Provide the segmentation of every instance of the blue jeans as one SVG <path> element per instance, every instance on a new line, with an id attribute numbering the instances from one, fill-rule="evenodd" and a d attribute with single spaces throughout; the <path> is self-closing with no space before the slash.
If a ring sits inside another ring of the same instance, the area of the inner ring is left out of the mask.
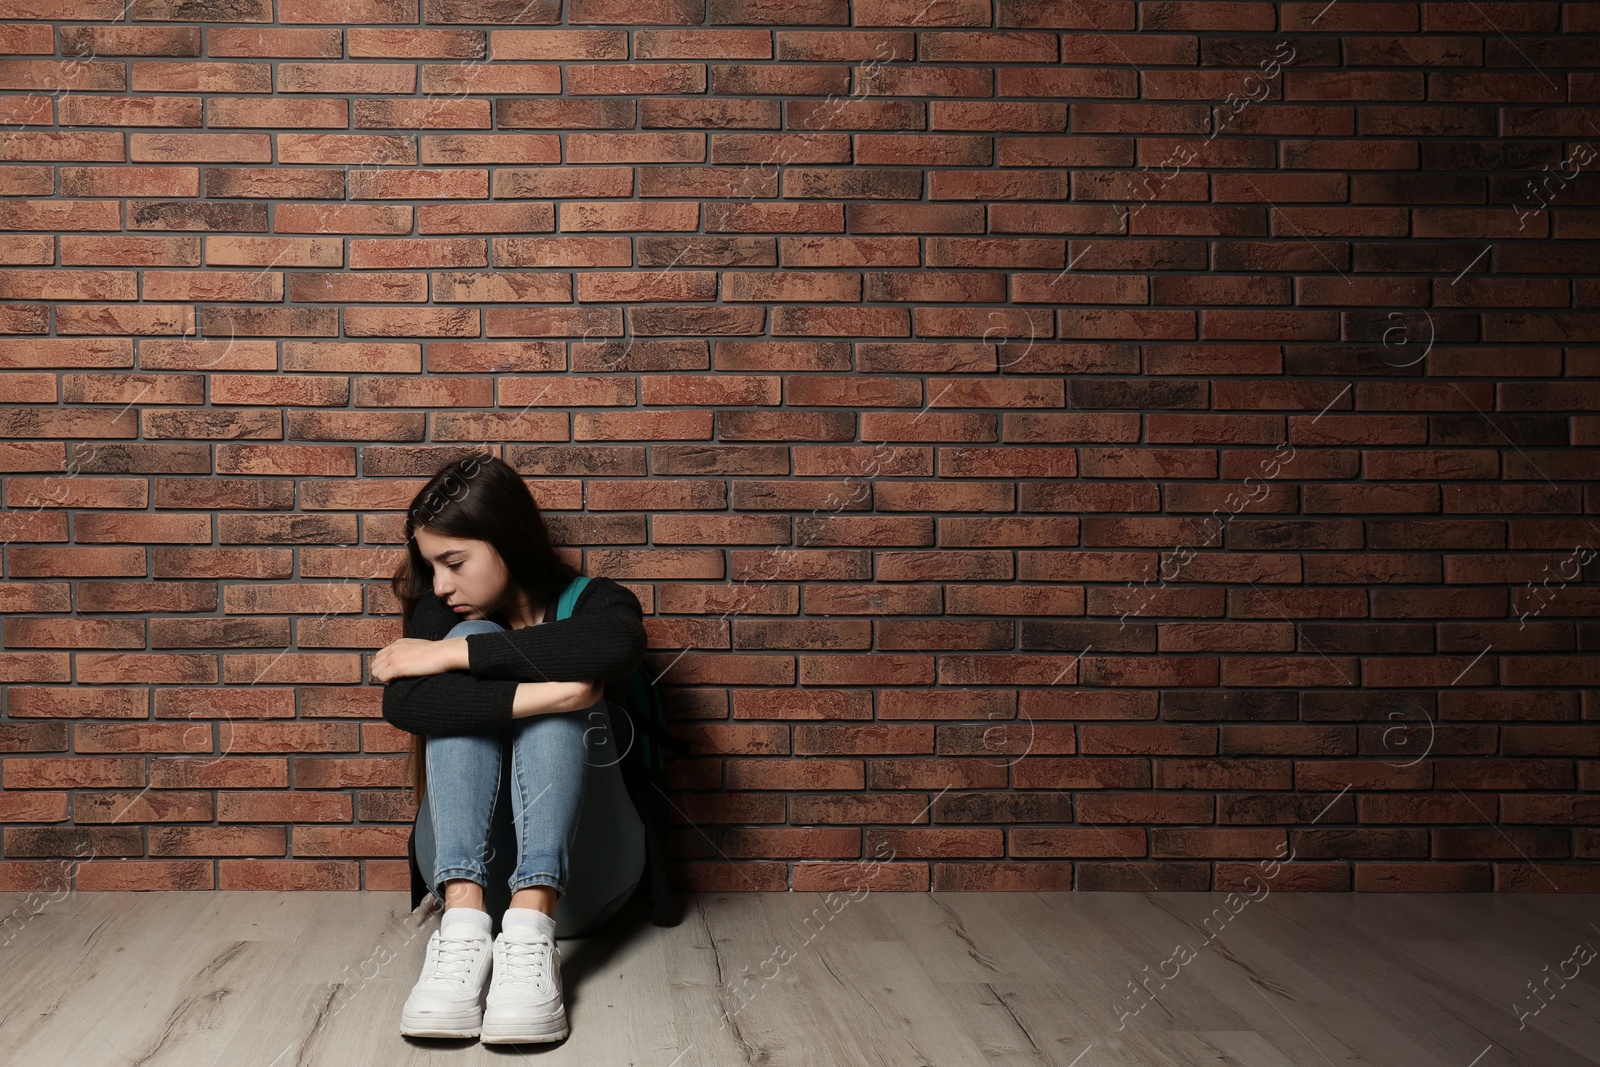
<path id="1" fill-rule="evenodd" d="M 538 884 L 552 887 L 559 893 L 555 915 L 558 938 L 576 936 L 600 926 L 625 904 L 641 878 L 645 862 L 644 827 L 627 792 L 607 704 L 603 700 L 584 710 L 519 718 L 505 731 L 425 737 L 427 784 L 414 833 L 418 865 L 441 904 L 445 880 L 467 878 L 484 887 L 487 910 L 499 920 L 515 891 Z M 446 638 L 504 629 L 490 620 L 466 620 L 455 625 Z"/>

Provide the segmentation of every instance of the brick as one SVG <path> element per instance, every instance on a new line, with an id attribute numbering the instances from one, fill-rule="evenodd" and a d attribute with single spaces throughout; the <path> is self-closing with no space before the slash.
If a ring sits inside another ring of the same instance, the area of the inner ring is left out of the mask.
<path id="1" fill-rule="evenodd" d="M 61 50 L 63 55 L 91 57 L 106 56 L 200 56 L 201 34 L 199 27 L 115 27 L 71 26 L 60 29 Z"/>
<path id="2" fill-rule="evenodd" d="M 1489 864 L 1468 862 L 1448 863 L 1415 862 L 1409 863 L 1362 862 L 1354 865 L 1354 887 L 1357 891 L 1380 892 L 1483 892 L 1491 889 L 1491 872 Z"/>
<path id="3" fill-rule="evenodd" d="M 1428 98 L 1432 100 L 1451 101 L 1492 101 L 1515 100 L 1521 102 L 1550 101 L 1559 102 L 1565 100 L 1565 94 L 1560 84 L 1553 84 L 1548 77 L 1539 73 L 1526 73 L 1435 72 L 1427 75 Z"/>
<path id="4" fill-rule="evenodd" d="M 218 888 L 225 890 L 271 890 L 281 892 L 302 891 L 354 890 L 358 888 L 358 869 L 354 860 L 297 860 L 225 859 L 218 861 Z"/>
<path id="5" fill-rule="evenodd" d="M 418 84 L 417 67 L 406 64 L 331 63 L 288 62 L 279 64 L 276 69 L 277 90 L 284 93 L 374 94 L 415 92 Z"/>
<path id="6" fill-rule="evenodd" d="M 350 199 L 481 199 L 488 195 L 489 182 L 487 170 L 448 169 L 444 170 L 408 170 L 387 172 L 376 170 L 351 170 L 347 176 Z"/>
<path id="7" fill-rule="evenodd" d="M 136 20 L 181 20 L 199 17 L 215 17 L 218 21 L 255 22 L 271 22 L 273 18 L 271 0 L 176 0 L 124 0 L 122 11 Z"/>
<path id="8" fill-rule="evenodd" d="M 82 891 L 187 891 L 210 890 L 217 888 L 213 875 L 214 860 L 150 860 L 98 861 L 90 860 L 79 865 L 76 877 L 76 888 Z"/>
<path id="9" fill-rule="evenodd" d="M 1284 856 L 1287 843 L 1283 831 L 1268 829 L 1160 829 L 1151 830 L 1151 857 L 1156 858 L 1270 858 Z"/>
<path id="10" fill-rule="evenodd" d="M 467 337 L 478 336 L 482 328 L 478 309 L 385 309 L 373 307 L 351 307 L 344 312 L 345 329 L 348 336 L 386 336 Z"/>
<path id="11" fill-rule="evenodd" d="M 142 304 L 138 307 L 95 306 L 90 303 L 56 310 L 56 332 L 63 334 L 81 333 L 176 334 L 194 333 L 195 313 L 193 307 L 161 306 L 157 304 Z"/>
<path id="12" fill-rule="evenodd" d="M 137 92 L 266 93 L 272 92 L 272 70 L 269 64 L 240 61 L 181 61 L 135 60 L 131 65 L 130 89 Z"/>
<path id="13" fill-rule="evenodd" d="M 347 164 L 359 167 L 408 166 L 417 164 L 417 145 L 412 137 L 356 134 L 299 134 L 283 133 L 278 135 L 278 162 L 283 163 L 316 164 Z M 351 190 L 355 188 L 354 180 L 361 172 L 351 173 Z"/>
<path id="14" fill-rule="evenodd" d="M 120 215 L 119 206 L 115 201 L 15 200 L 0 204 L 0 220 L 8 229 L 23 230 L 112 230 L 117 228 Z"/>
<path id="15" fill-rule="evenodd" d="M 1422 67 L 1477 66 L 1484 62 L 1486 41 L 1473 37 L 1407 36 L 1363 36 L 1344 38 L 1345 62 L 1360 66 L 1418 66 Z"/>
<path id="16" fill-rule="evenodd" d="M 56 238 L 47 234 L 31 234 L 29 235 L 12 235 L 0 239 L 0 261 L 8 265 L 50 265 L 55 259 Z M 69 259 L 63 262 L 67 264 L 75 262 Z"/>
<path id="17" fill-rule="evenodd" d="M 130 200 L 127 204 L 127 229 L 132 230 L 214 230 L 238 232 L 265 232 L 267 227 L 267 204 L 192 203 L 179 200 Z"/>
<path id="18" fill-rule="evenodd" d="M 235 162 L 266 163 L 271 161 L 272 149 L 269 134 L 145 134 L 129 134 L 128 158 L 134 162 Z"/>
<path id="19" fill-rule="evenodd" d="M 411 207 L 403 205 L 373 205 L 363 203 L 280 203 L 274 213 L 274 230 L 280 234 L 411 234 Z"/>
<path id="20" fill-rule="evenodd" d="M 1036 863 L 1004 862 L 976 863 L 933 863 L 932 888 L 937 891 L 1040 892 L 1064 892 L 1073 887 L 1073 863 L 1040 861 Z"/>
<path id="21" fill-rule="evenodd" d="M 211 98 L 206 101 L 208 126 L 215 127 L 305 128 L 310 127 L 345 128 L 349 121 L 349 103 L 339 99 L 287 100 L 261 100 L 244 97 L 240 98 Z"/>
<path id="22" fill-rule="evenodd" d="M 64 167 L 60 168 L 61 193 L 69 197 L 193 197 L 199 194 L 199 170 L 194 167 Z"/>
<path id="23" fill-rule="evenodd" d="M 1259 861 L 1254 863 L 1218 862 L 1215 866 L 1213 891 L 1218 892 L 1239 892 L 1251 897 L 1265 886 L 1268 892 L 1347 892 L 1352 888 L 1350 864 L 1339 862 L 1297 862 L 1264 868 Z"/>
<path id="24" fill-rule="evenodd" d="M 27 126 L 47 126 L 51 124 L 54 112 L 51 97 L 42 95 L 17 95 L 9 97 L 1 106 L 3 110 L 0 115 L 8 125 L 20 132 Z"/>
<path id="25" fill-rule="evenodd" d="M 68 161 L 125 162 L 124 136 L 120 133 L 92 132 L 71 132 L 19 130 L 8 134 L 0 143 L 0 160 L 13 161 Z"/>
<path id="26" fill-rule="evenodd" d="M 26 271 L 0 271 L 0 298 L 15 299 L 30 297 L 54 300 L 137 300 L 137 279 L 132 271 L 84 271 L 61 270 Z"/>
<path id="27" fill-rule="evenodd" d="M 1274 28 L 1276 13 L 1272 4 L 1261 2 L 1225 2 L 1221 0 L 1181 3 L 1176 0 L 1148 0 L 1140 4 L 1140 28 L 1147 30 L 1265 30 Z"/>
<path id="28" fill-rule="evenodd" d="M 56 51 L 54 27 L 47 25 L 10 25 L 0 29 L 0 41 L 4 46 L 6 54 L 15 55 L 49 55 Z M 69 54 L 84 54 L 82 48 L 73 50 Z"/>
<path id="29" fill-rule="evenodd" d="M 415 99 L 399 98 L 395 99 L 359 99 L 354 102 L 353 119 L 355 129 L 417 129 L 424 128 L 487 129 L 492 125 L 490 101 L 446 98 Z"/>
<path id="30" fill-rule="evenodd" d="M 442 59 L 450 58 L 461 59 L 484 58 L 487 53 L 487 30 L 426 30 L 404 29 L 388 30 L 354 26 L 347 31 L 350 57 Z"/>
<path id="31" fill-rule="evenodd" d="M 474 93 L 488 95 L 513 94 L 559 93 L 561 89 L 561 69 L 554 66 L 527 64 L 491 64 L 471 65 L 458 64 L 422 64 L 420 76 L 420 91 L 425 94 L 465 95 Z"/>
<path id="32" fill-rule="evenodd" d="M 1280 12 L 1280 28 L 1286 30 L 1316 30 L 1320 32 L 1332 32 L 1341 30 L 1413 32 L 1419 29 L 1417 3 L 1365 3 L 1357 7 L 1328 4 L 1324 2 L 1290 2 L 1282 5 Z"/>
<path id="33" fill-rule="evenodd" d="M 1164 104 L 1071 104 L 1071 123 L 1074 130 L 1081 133 L 1204 134 L 1211 130 L 1210 108 L 1199 104 Z"/>
<path id="34" fill-rule="evenodd" d="M 68 59 L 17 59 L 0 61 L 0 89 L 33 92 L 68 92 L 125 91 L 128 87 L 125 64 L 107 60 L 87 59 L 75 56 Z"/>
<path id="35" fill-rule="evenodd" d="M 420 206 L 417 213 L 417 225 L 419 233 L 529 233 L 554 230 L 554 206 L 546 204 L 521 204 L 481 205 L 470 208 L 449 204 Z"/>
<path id="36" fill-rule="evenodd" d="M 205 192 L 208 197 L 225 198 L 269 198 L 290 197 L 327 199 L 341 197 L 345 190 L 344 173 L 333 169 L 303 169 L 286 173 L 277 167 L 241 167 L 233 168 L 213 167 L 207 169 L 205 177 Z M 285 204 L 282 208 L 289 209 L 297 205 Z"/>
<path id="37" fill-rule="evenodd" d="M 1427 32 L 1445 32 L 1466 30 L 1489 33 L 1548 32 L 1558 28 L 1561 5 L 1551 2 L 1518 3 L 1426 2 L 1420 5 L 1422 13 L 1422 31 Z"/>
<path id="38" fill-rule="evenodd" d="M 1461 138 L 1469 136 L 1494 136 L 1496 129 L 1493 110 L 1483 107 L 1387 107 L 1378 106 L 1360 108 L 1360 133 L 1378 136 L 1420 136 L 1424 134 Z"/>
<path id="39" fill-rule="evenodd" d="M 492 135 L 423 135 L 421 139 L 421 160 L 422 165 L 459 164 L 516 164 L 551 163 L 560 161 L 560 146 L 558 137 L 553 134 L 502 134 Z"/>
<path id="40" fill-rule="evenodd" d="M 280 301 L 283 297 L 283 275 L 239 270 L 203 270 L 197 273 L 186 270 L 165 270 L 148 275 L 144 281 L 144 298 L 160 301 Z"/>
<path id="41" fill-rule="evenodd" d="M 112 125 L 139 127 L 199 127 L 202 123 L 202 102 L 198 99 L 178 97 L 123 97 L 119 98 L 74 96 L 62 97 L 60 104 L 61 125 L 79 126 Z"/>
<path id="42" fill-rule="evenodd" d="M 206 260 L 208 266 L 338 267 L 344 265 L 343 242 L 336 238 L 311 237 L 208 237 Z"/>
<path id="43" fill-rule="evenodd" d="M 377 239 L 356 238 L 350 241 L 349 266 L 354 269 L 409 267 L 458 267 L 487 266 L 487 243 L 481 238 Z M 336 261 L 319 264 L 327 266 L 342 265 Z"/>
<path id="44" fill-rule="evenodd" d="M 417 0 L 280 0 L 278 7 L 279 21 L 285 23 L 416 23 L 419 11 Z"/>
<path id="45" fill-rule="evenodd" d="M 209 55 L 217 57 L 309 58 L 341 58 L 343 53 L 343 32 L 335 28 L 267 28 L 214 25 L 206 29 L 207 50 Z"/>

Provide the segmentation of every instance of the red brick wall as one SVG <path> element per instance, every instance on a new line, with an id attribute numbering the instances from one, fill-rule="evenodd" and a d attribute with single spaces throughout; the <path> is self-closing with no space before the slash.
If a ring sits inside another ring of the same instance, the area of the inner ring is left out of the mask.
<path id="1" fill-rule="evenodd" d="M 1600 3 L 1101 2 L 634 0 L 112 0 L 0 0 L 0 232 L 3 537 L 0 891 L 43 890 L 68 872 L 79 889 L 404 888 L 403 736 L 383 721 L 364 657 L 400 634 L 384 579 L 398 559 L 402 505 L 447 457 L 486 447 L 519 466 L 575 557 L 637 590 L 696 754 L 676 767 L 680 884 L 717 889 L 1479 889 L 1600 891 L 1600 562 L 1600 326 Z"/>

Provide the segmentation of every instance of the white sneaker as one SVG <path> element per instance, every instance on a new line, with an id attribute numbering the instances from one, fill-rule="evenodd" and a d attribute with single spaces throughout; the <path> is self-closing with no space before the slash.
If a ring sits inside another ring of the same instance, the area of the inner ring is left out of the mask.
<path id="1" fill-rule="evenodd" d="M 451 935 L 437 929 L 431 934 L 421 975 L 402 1009 L 401 1034 L 408 1036 L 449 1038 L 478 1036 L 484 1014 L 480 998 L 491 968 L 492 944 L 487 933 L 452 923 Z"/>
<path id="2" fill-rule="evenodd" d="M 493 943 L 493 974 L 482 1020 L 482 1044 L 561 1041 L 569 1035 L 569 1029 L 563 1001 L 559 950 L 550 936 L 522 927 L 514 926 L 503 930 Z"/>

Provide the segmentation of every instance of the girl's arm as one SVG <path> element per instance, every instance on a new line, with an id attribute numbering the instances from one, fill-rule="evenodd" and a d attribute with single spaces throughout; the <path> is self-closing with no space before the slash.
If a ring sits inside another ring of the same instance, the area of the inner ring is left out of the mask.
<path id="1" fill-rule="evenodd" d="M 604 576 L 594 576 L 580 596 L 569 618 L 507 631 L 470 634 L 463 638 L 467 652 L 466 667 L 474 678 L 525 681 L 625 680 L 643 659 L 648 642 L 638 598 L 628 588 Z"/>
<path id="2" fill-rule="evenodd" d="M 465 670 L 453 670 L 442 673 L 394 678 L 383 686 L 382 711 L 384 719 L 407 733 L 444 736 L 498 730 L 513 723 L 520 684 L 514 680 L 476 678 Z M 418 602 L 403 637 L 439 642 L 459 620 L 430 593 Z M 523 698 L 526 709 L 539 705 L 535 694 Z"/>
<path id="3" fill-rule="evenodd" d="M 605 687 L 599 681 L 564 681 L 560 682 L 524 682 L 518 684 L 513 702 L 513 717 L 519 719 L 540 714 L 557 714 L 587 708 L 601 699 Z"/>
<path id="4" fill-rule="evenodd" d="M 603 698 L 604 686 L 600 681 L 523 682 L 474 678 L 465 671 L 453 671 L 442 674 L 397 678 L 386 684 L 383 699 L 383 718 L 407 732 L 443 736 L 496 729 L 514 721 L 535 715 L 563 713 L 587 708 Z"/>
<path id="5" fill-rule="evenodd" d="M 643 658 L 646 641 L 640 604 L 632 592 L 608 578 L 593 578 L 570 618 L 505 632 L 473 634 L 447 642 L 458 665 L 463 641 L 468 651 L 467 667 L 434 674 L 394 678 L 385 685 L 381 706 L 385 720 L 409 733 L 441 736 L 497 730 L 525 716 L 583 709 L 595 704 L 607 679 L 625 677 Z M 419 600 L 403 636 L 441 642 L 460 619 L 430 592 Z"/>

